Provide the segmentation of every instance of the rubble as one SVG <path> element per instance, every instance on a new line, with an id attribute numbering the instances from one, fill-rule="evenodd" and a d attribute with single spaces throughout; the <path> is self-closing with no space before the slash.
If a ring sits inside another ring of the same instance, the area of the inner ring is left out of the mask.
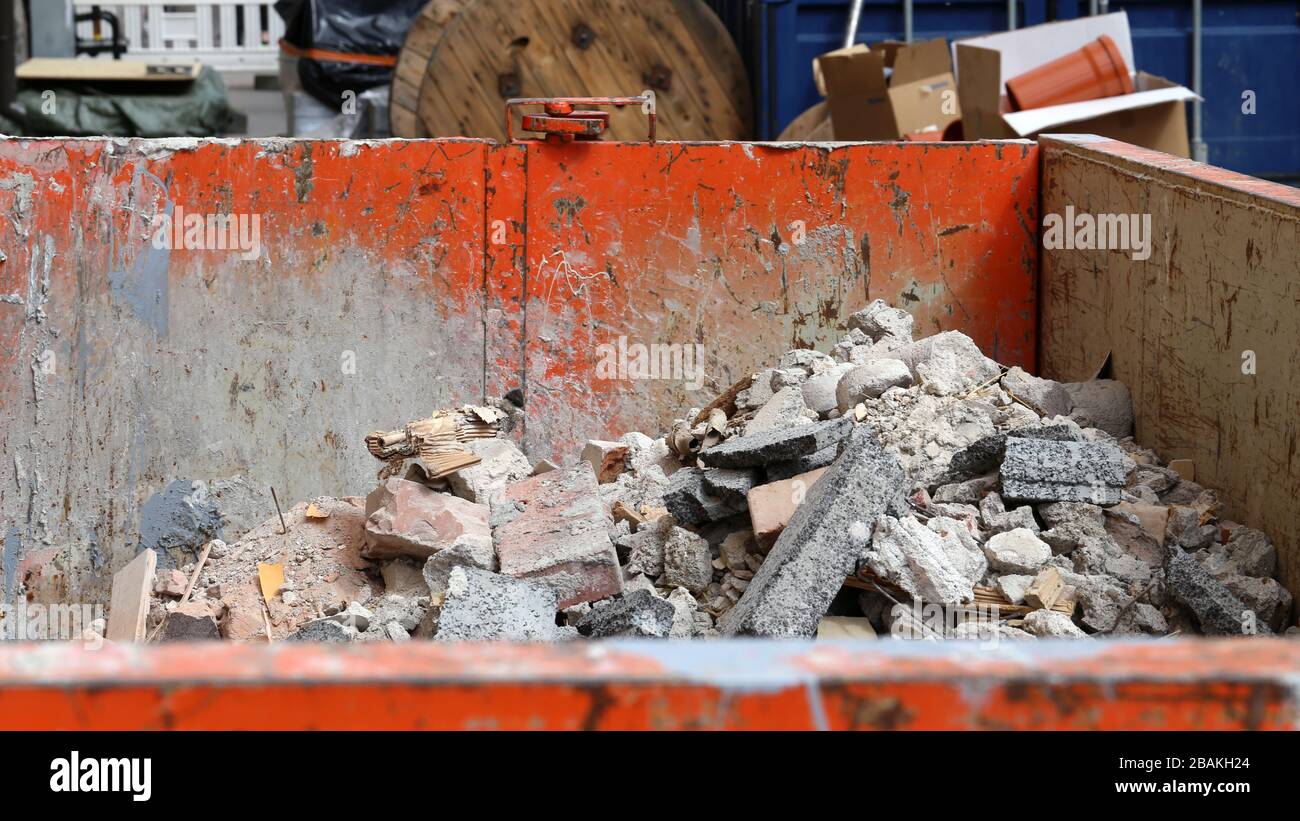
<path id="1" fill-rule="evenodd" d="M 480 462 L 452 473 L 447 477 L 454 494 L 464 499 L 481 504 L 488 504 L 493 495 L 509 483 L 531 476 L 533 469 L 527 458 L 512 441 L 504 439 L 493 438 L 472 440 L 463 445 L 464 450 L 478 457 Z"/>
<path id="2" fill-rule="evenodd" d="M 938 604 L 958 604 L 972 599 L 974 587 L 989 569 L 973 538 L 954 520 L 934 519 L 929 528 L 913 517 L 896 518 L 882 514 L 875 521 L 870 551 L 866 555 L 866 565 L 878 576 L 902 589 L 915 599 Z"/>
<path id="3" fill-rule="evenodd" d="M 613 520 L 603 506 L 594 472 L 589 464 L 581 462 L 573 467 L 550 472 L 514 483 L 507 488 L 506 497 L 523 505 L 524 510 L 509 522 L 498 527 L 493 534 L 501 573 L 538 582 L 556 590 L 560 607 L 606 598 L 622 591 L 621 571 L 610 535 Z"/>
<path id="4" fill-rule="evenodd" d="M 847 436 L 854 426 L 850 419 L 836 419 L 805 426 L 776 430 L 734 438 L 701 453 L 701 461 L 707 466 L 713 468 L 740 468 L 761 467 L 772 462 L 786 462 L 801 456 L 812 454 L 837 444 Z"/>
<path id="5" fill-rule="evenodd" d="M 1131 439 L 1132 407 L 1127 388 L 1105 379 L 1065 385 L 996 364 L 961 333 L 949 331 L 915 341 L 909 314 L 877 301 L 852 316 L 832 354 L 797 348 L 736 382 L 703 408 L 688 408 L 663 436 L 609 431 L 535 466 L 509 435 L 520 414 L 466 405 L 366 438 L 369 451 L 387 464 L 369 497 L 308 499 L 266 520 L 229 545 L 214 540 L 198 559 L 195 540 L 218 522 L 185 482 L 158 500 L 195 520 L 174 539 L 154 532 L 173 564 L 138 580 L 150 640 L 206 639 L 355 642 L 490 640 L 559 641 L 578 638 L 853 637 L 1006 640 L 1285 632 L 1294 623 L 1294 597 L 1277 581 L 1278 551 L 1262 532 L 1219 518 L 1220 502 L 1186 459 L 1168 463 Z M 259 587 L 258 566 L 283 569 L 283 584 Z M 933 609 L 945 617 L 936 627 L 924 614 Z"/>
<path id="6" fill-rule="evenodd" d="M 460 542 L 492 543 L 488 522 L 489 510 L 487 506 L 433 490 L 420 483 L 399 478 L 388 478 L 366 498 L 365 552 L 366 558 L 389 558 L 402 555 L 424 560 L 441 550 Z"/>
<path id="7" fill-rule="evenodd" d="M 526 641 L 558 641 L 573 637 L 573 629 L 556 626 L 557 600 L 555 590 L 541 584 L 472 568 L 455 567 L 449 575 L 445 599 L 440 613 L 436 638 L 440 641 L 476 641 L 499 640 Z"/>
<path id="8" fill-rule="evenodd" d="M 1024 437 L 1012 437 L 1007 440 L 1005 454 L 1001 467 L 1003 493 L 1006 498 L 1034 502 L 1062 501 L 1085 502 L 1100 505 L 1111 505 L 1119 502 L 1130 472 L 1134 469 L 1134 462 L 1115 445 L 1099 442 L 1092 443 L 1044 440 Z"/>
<path id="9" fill-rule="evenodd" d="M 897 457 L 886 451 L 872 429 L 847 423 L 851 430 L 837 459 L 808 492 L 736 605 L 718 623 L 723 635 L 754 635 L 774 637 L 811 637 L 829 604 L 866 550 L 876 517 L 901 504 L 905 489 L 905 478 Z"/>
<path id="10" fill-rule="evenodd" d="M 826 467 L 753 488 L 747 496 L 753 534 L 759 546 L 766 551 L 773 545 L 790 520 L 799 504 L 805 499 L 808 493 L 826 471 Z"/>
<path id="11" fill-rule="evenodd" d="M 577 631 L 592 638 L 633 637 L 668 638 L 673 629 L 676 612 L 674 605 L 668 601 L 659 597 L 649 590 L 639 590 L 607 604 L 594 608 L 577 623 Z"/>

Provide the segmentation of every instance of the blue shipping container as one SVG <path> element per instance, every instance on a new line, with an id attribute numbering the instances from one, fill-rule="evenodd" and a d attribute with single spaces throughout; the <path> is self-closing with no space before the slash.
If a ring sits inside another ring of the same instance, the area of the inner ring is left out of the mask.
<path id="1" fill-rule="evenodd" d="M 1260 176 L 1300 177 L 1300 111 L 1288 87 L 1300 80 L 1300 3 L 1295 0 L 1251 0 L 1247 2 L 1207 2 L 1203 12 L 1202 126 L 1210 163 Z M 842 45 L 850 7 L 850 0 L 712 0 L 711 4 L 734 34 L 749 68 L 755 95 L 756 135 L 771 140 L 796 116 L 820 100 L 810 74 L 813 58 Z M 1143 0 L 1124 2 L 1111 1 L 1108 10 L 1128 12 L 1138 68 L 1192 87 L 1192 3 L 1188 0 Z M 1008 3 L 994 0 L 914 0 L 913 39 L 957 39 L 1005 30 L 1009 24 Z M 901 0 L 865 0 L 857 35 L 858 42 L 904 38 L 904 14 Z M 1017 27 L 1088 14 L 1089 0 L 1022 0 L 1014 5 Z"/>

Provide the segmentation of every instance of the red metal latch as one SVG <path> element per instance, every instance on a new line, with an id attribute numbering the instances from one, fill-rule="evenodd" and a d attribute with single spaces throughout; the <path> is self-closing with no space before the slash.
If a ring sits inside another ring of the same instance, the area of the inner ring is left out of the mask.
<path id="1" fill-rule="evenodd" d="M 648 122 L 648 142 L 655 142 L 656 113 L 653 93 L 646 94 L 630 97 L 513 98 L 506 101 L 506 130 L 508 142 L 514 142 L 512 109 L 522 106 L 543 106 L 543 113 L 527 113 L 522 116 L 522 130 L 544 134 L 547 142 L 570 142 L 576 140 L 595 140 L 608 129 L 610 112 L 580 109 L 576 106 L 612 106 L 620 108 L 630 105 L 639 105 L 646 114 Z"/>

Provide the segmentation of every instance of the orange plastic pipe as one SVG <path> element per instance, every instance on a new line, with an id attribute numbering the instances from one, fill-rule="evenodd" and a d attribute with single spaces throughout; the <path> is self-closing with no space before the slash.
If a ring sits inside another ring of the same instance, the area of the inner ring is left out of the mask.
<path id="1" fill-rule="evenodd" d="M 1025 110 L 1133 93 L 1134 87 L 1122 55 L 1113 40 L 1107 34 L 1082 48 L 1007 81 L 1008 94 L 1015 110 Z"/>

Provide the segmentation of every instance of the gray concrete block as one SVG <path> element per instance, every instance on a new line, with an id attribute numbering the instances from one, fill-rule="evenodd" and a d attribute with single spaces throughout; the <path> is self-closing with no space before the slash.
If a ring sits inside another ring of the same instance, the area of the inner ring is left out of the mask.
<path id="1" fill-rule="evenodd" d="M 634 637 L 668 638 L 673 630 L 676 609 L 672 603 L 659 597 L 649 590 L 637 590 L 593 609 L 577 623 L 578 632 L 593 638 Z"/>
<path id="2" fill-rule="evenodd" d="M 873 429 L 848 423 L 852 429 L 837 460 L 811 488 L 736 605 L 725 614 L 718 624 L 721 634 L 779 637 L 813 637 L 818 623 L 846 578 L 866 554 L 876 518 L 892 507 L 901 507 L 909 483 L 896 455 L 884 449 Z"/>
<path id="3" fill-rule="evenodd" d="M 556 623 L 557 597 L 555 590 L 541 584 L 473 568 L 458 566 L 451 570 L 439 619 L 436 639 L 440 641 L 482 641 L 493 640 L 516 641 L 556 641 L 566 636 Z"/>
<path id="4" fill-rule="evenodd" d="M 759 467 L 775 462 L 789 461 L 801 456 L 814 453 L 842 441 L 854 427 L 853 420 L 843 418 L 743 436 L 730 439 L 701 453 L 699 461 L 711 468 L 736 468 Z"/>

